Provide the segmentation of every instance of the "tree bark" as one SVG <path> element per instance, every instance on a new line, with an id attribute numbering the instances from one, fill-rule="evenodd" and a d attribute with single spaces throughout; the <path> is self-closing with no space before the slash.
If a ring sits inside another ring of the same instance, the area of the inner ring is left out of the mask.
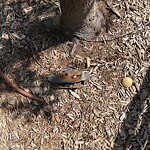
<path id="1" fill-rule="evenodd" d="M 62 27 L 66 32 L 68 36 L 76 36 L 86 40 L 91 39 L 100 29 L 104 23 L 104 18 L 102 13 L 99 9 L 96 0 L 60 0 L 60 5 L 62 13 L 61 16 L 61 25 Z"/>

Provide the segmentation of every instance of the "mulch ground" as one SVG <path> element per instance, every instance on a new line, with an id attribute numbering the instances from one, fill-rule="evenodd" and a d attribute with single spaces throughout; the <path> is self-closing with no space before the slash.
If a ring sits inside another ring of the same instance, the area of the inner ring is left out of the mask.
<path id="1" fill-rule="evenodd" d="M 126 35 L 120 38 L 109 41 L 97 42 L 92 42 L 80 41 L 76 46 L 76 50 L 73 58 L 69 55 L 74 43 L 66 39 L 59 29 L 51 27 L 57 25 L 60 13 L 59 1 L 41 0 L 33 1 L 15 0 L 11 1 L 7 0 L 0 4 L 1 15 L 0 24 L 1 31 L 0 44 L 0 69 L 14 82 L 20 87 L 25 90 L 41 97 L 47 102 L 47 106 L 39 107 L 30 99 L 23 96 L 16 92 L 11 88 L 0 78 L 0 150 L 6 150 L 10 149 L 15 150 L 34 150 L 38 149 L 43 150 L 107 150 L 111 149 L 126 150 L 146 150 L 150 149 L 150 0 L 128 0 L 124 1 L 116 0 L 111 0 L 109 5 L 102 1 L 99 5 L 105 15 L 107 26 L 104 30 L 106 37 L 120 35 L 133 31 L 133 34 Z M 59 89 L 53 88 L 47 80 L 49 75 L 68 67 L 71 66 L 90 72 L 90 81 L 86 82 L 84 87 L 73 90 Z M 125 88 L 121 83 L 122 79 L 127 76 L 131 77 L 135 83 L 129 88 Z"/>

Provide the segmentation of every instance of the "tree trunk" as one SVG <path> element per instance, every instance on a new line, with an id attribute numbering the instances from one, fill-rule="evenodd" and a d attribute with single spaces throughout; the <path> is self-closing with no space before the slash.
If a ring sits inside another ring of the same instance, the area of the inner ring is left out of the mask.
<path id="1" fill-rule="evenodd" d="M 99 9 L 96 0 L 60 0 L 60 5 L 62 13 L 61 16 L 61 25 L 62 27 L 66 32 L 68 36 L 77 36 L 81 38 L 86 40 L 90 39 L 99 31 L 101 27 L 104 23 L 104 18 L 102 13 Z"/>

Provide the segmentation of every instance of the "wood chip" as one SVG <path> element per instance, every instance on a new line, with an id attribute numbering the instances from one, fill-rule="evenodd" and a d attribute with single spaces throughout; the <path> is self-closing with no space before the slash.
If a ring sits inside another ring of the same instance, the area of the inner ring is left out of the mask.
<path id="1" fill-rule="evenodd" d="M 75 92 L 71 90 L 69 90 L 70 94 L 77 98 L 78 99 L 80 99 L 80 96 Z"/>
<path id="2" fill-rule="evenodd" d="M 91 59 L 88 57 L 86 57 L 86 67 L 89 68 L 91 64 Z"/>

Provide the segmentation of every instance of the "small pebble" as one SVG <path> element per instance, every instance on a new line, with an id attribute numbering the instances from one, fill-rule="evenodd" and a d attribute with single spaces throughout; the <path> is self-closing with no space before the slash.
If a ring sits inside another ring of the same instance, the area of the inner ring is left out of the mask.
<path id="1" fill-rule="evenodd" d="M 133 83 L 133 80 L 129 77 L 125 77 L 122 81 L 123 86 L 126 87 L 131 87 Z"/>

